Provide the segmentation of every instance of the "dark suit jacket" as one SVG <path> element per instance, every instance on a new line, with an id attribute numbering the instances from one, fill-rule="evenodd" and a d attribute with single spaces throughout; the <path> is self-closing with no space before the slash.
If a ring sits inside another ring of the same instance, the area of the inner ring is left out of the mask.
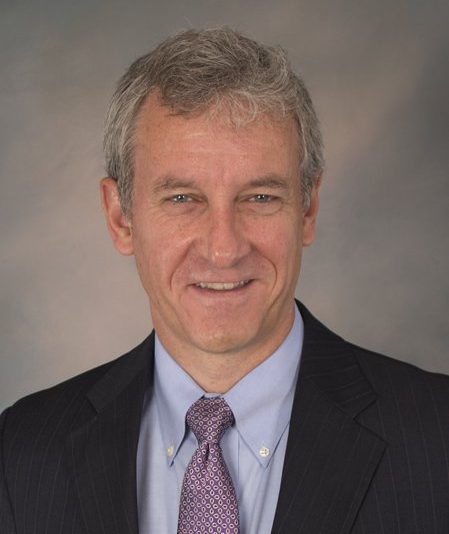
<path id="1" fill-rule="evenodd" d="M 449 534 L 449 377 L 425 372 L 414 367 L 353 346 L 332 333 L 301 307 L 305 325 L 305 337 L 299 378 L 292 415 L 280 494 L 272 532 L 290 534 L 415 534 Z M 151 387 L 153 367 L 153 335 L 141 345 L 117 360 L 81 375 L 55 387 L 23 399 L 3 414 L 1 421 L 1 491 L 0 534 L 125 534 L 138 532 L 136 497 L 136 453 L 144 388 Z"/>

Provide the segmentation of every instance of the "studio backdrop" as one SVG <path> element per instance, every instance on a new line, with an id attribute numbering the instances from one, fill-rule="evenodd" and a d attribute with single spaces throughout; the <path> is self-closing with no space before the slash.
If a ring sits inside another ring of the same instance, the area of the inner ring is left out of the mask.
<path id="1" fill-rule="evenodd" d="M 305 77 L 318 111 L 325 136 L 326 171 L 321 190 L 321 205 L 316 242 L 306 250 L 297 296 L 323 321 L 350 341 L 432 370 L 449 373 L 449 136 L 448 3 L 436 1 L 347 0 L 343 1 L 269 0 L 186 1 L 90 0 L 3 0 L 0 5 L 0 230 L 1 234 L 0 379 L 0 410 L 21 396 L 48 386 L 115 357 L 140 342 L 152 328 L 147 302 L 132 260 L 116 253 L 109 239 L 99 203 L 98 182 L 104 174 L 101 150 L 104 113 L 116 82 L 130 62 L 152 48 L 165 37 L 185 28 L 228 25 L 268 44 L 279 44 L 288 50 L 294 66 Z"/>

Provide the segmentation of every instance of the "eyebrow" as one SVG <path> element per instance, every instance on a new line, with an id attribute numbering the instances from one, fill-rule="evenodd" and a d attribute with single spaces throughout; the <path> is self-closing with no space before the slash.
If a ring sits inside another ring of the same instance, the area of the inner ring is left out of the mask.
<path id="1" fill-rule="evenodd" d="M 154 192 L 156 193 L 178 189 L 189 188 L 196 187 L 197 183 L 193 180 L 183 179 L 169 175 L 163 177 L 157 181 L 154 187 Z M 272 175 L 268 175 L 253 179 L 244 185 L 245 188 L 259 188 L 282 189 L 288 189 L 288 180 L 284 178 Z"/>
<path id="2" fill-rule="evenodd" d="M 247 186 L 250 187 L 260 187 L 265 188 L 263 187 L 274 189 L 286 189 L 288 186 L 288 180 L 284 178 L 271 175 L 267 175 L 269 176 L 264 176 L 250 180 Z"/>
<path id="3" fill-rule="evenodd" d="M 185 180 L 172 176 L 165 176 L 158 180 L 155 185 L 154 190 L 155 194 L 156 193 L 169 190 L 184 188 L 190 188 L 195 186 L 195 182 L 192 180 Z"/>

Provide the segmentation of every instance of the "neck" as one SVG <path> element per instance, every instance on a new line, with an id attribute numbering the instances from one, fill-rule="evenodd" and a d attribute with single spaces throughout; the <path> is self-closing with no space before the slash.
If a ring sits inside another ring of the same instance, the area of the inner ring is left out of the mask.
<path id="1" fill-rule="evenodd" d="M 265 357 L 253 358 L 247 357 L 244 359 L 239 358 L 234 355 L 221 354 L 210 357 L 182 359 L 174 358 L 177 362 L 192 378 L 203 390 L 209 393 L 216 393 L 223 394 L 228 391 L 247 374 L 265 360 L 271 354 L 267 354 Z"/>
<path id="2" fill-rule="evenodd" d="M 170 355 L 191 377 L 203 390 L 209 393 L 216 393 L 223 394 L 230 390 L 233 386 L 275 352 L 287 336 L 293 322 L 292 320 L 284 329 L 280 328 L 275 337 L 271 336 L 262 343 L 250 348 L 246 347 L 238 351 L 209 352 L 195 349 L 191 346 L 180 346 L 172 343 L 173 338 L 162 334 L 156 329 L 159 340 Z"/>

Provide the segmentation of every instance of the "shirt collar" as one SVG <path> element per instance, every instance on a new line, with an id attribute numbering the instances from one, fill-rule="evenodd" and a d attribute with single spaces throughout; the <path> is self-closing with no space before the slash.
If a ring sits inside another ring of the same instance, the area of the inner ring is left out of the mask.
<path id="1" fill-rule="evenodd" d="M 269 463 L 283 433 L 289 424 L 303 341 L 303 322 L 296 305 L 294 323 L 289 333 L 277 350 L 236 384 L 223 396 L 233 411 L 236 428 L 244 441 L 264 468 Z M 194 402 L 205 394 L 204 390 L 186 373 L 166 351 L 156 336 L 155 345 L 155 364 L 154 395 L 163 441 L 166 447 L 167 462 L 171 465 L 186 434 L 185 414 Z"/>
<path id="2" fill-rule="evenodd" d="M 188 409 L 194 402 L 204 395 L 204 391 L 177 363 L 167 352 L 156 335 L 155 340 L 155 364 L 154 387 L 154 397 L 160 425 L 163 442 L 166 448 L 167 462 L 171 465 L 185 436 L 186 430 L 185 416 Z"/>
<path id="3" fill-rule="evenodd" d="M 233 411 L 237 428 L 243 439 L 261 464 L 266 467 L 270 461 L 281 438 L 289 423 L 297 379 L 303 339 L 303 322 L 296 305 L 294 323 L 289 333 L 280 346 L 273 354 L 239 381 L 224 397 Z"/>

